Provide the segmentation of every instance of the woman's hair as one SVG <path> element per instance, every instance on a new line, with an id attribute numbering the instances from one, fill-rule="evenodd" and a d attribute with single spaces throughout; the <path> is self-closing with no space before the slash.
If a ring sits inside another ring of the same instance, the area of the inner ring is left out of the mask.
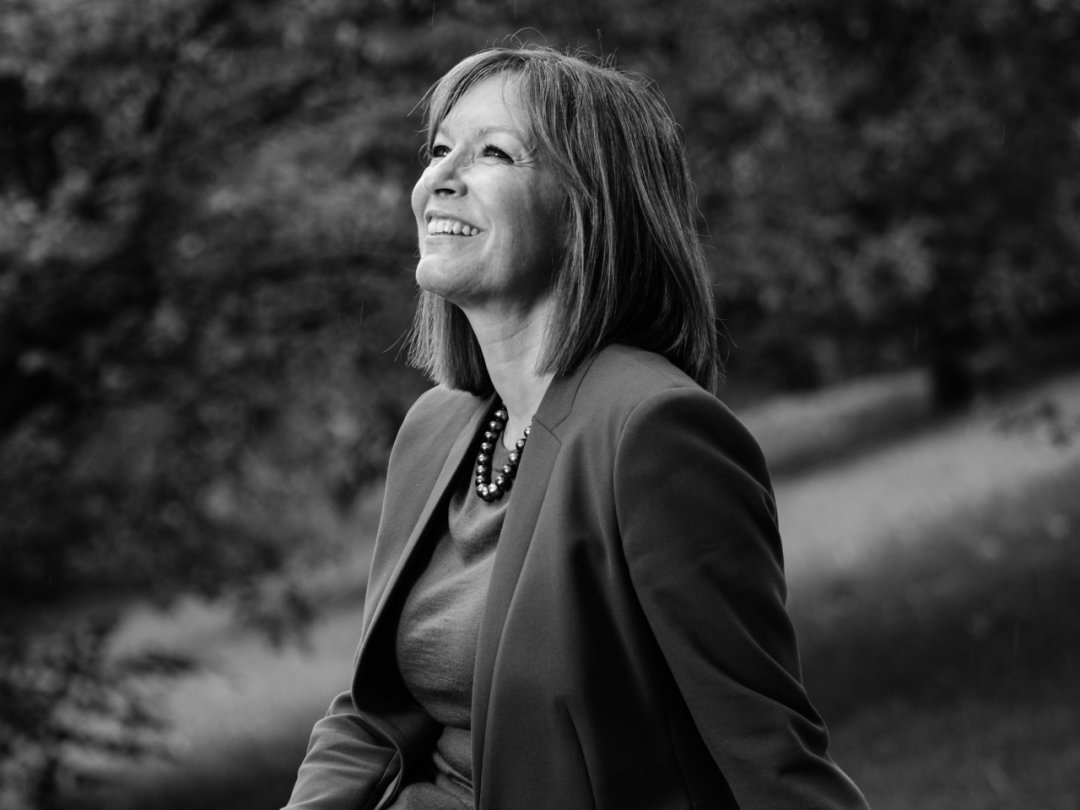
<path id="1" fill-rule="evenodd" d="M 566 375 L 607 344 L 624 343 L 662 354 L 708 390 L 716 391 L 722 372 L 712 294 L 695 220 L 696 207 L 683 144 L 667 105 L 655 87 L 646 79 L 544 47 L 484 49 L 455 65 L 424 97 L 428 149 L 447 113 L 468 90 L 492 75 L 514 75 L 541 159 L 553 167 L 566 195 L 567 241 L 553 278 L 554 306 L 538 371 Z M 477 339 L 463 313 L 442 297 L 422 291 L 410 343 L 410 362 L 442 384 L 481 395 L 492 389 Z"/>

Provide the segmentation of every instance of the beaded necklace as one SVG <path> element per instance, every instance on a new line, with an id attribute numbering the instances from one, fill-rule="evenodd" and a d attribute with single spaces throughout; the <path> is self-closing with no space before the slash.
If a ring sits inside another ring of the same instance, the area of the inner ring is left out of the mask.
<path id="1" fill-rule="evenodd" d="M 526 426 L 523 436 L 515 442 L 515 447 L 510 453 L 507 461 L 495 475 L 492 481 L 492 468 L 495 448 L 509 418 L 508 411 L 500 401 L 493 412 L 482 437 L 477 458 L 475 479 L 476 491 L 480 498 L 489 503 L 499 500 L 510 490 L 524 446 L 530 432 L 530 427 Z"/>

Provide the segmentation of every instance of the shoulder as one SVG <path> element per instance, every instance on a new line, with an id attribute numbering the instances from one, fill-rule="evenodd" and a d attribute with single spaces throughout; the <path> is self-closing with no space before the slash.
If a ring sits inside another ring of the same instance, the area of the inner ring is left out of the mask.
<path id="1" fill-rule="evenodd" d="M 709 448 L 723 453 L 761 482 L 768 482 L 768 472 L 757 442 L 725 404 L 661 355 L 628 346 L 612 345 L 599 352 L 586 367 L 573 378 L 561 382 L 554 398 L 566 401 L 561 410 L 553 406 L 541 422 L 563 445 L 582 441 L 600 457 L 619 463 L 620 458 L 644 457 L 657 464 L 675 463 L 675 457 L 688 450 L 693 456 Z"/>
<path id="2" fill-rule="evenodd" d="M 608 421 L 620 433 L 666 422 L 693 427 L 702 423 L 740 443 L 749 442 L 755 451 L 758 447 L 739 420 L 719 398 L 704 389 L 685 373 L 659 354 L 628 346 L 613 345 L 598 353 L 582 378 L 576 394 L 573 412 L 586 422 Z"/>
<path id="3" fill-rule="evenodd" d="M 705 393 L 691 378 L 661 355 L 633 347 L 617 344 L 607 347 L 597 354 L 583 377 L 580 393 L 586 396 L 598 396 L 620 402 L 635 402 L 660 390 L 683 389 L 695 390 Z"/>
<path id="4" fill-rule="evenodd" d="M 636 348 L 613 344 L 601 350 L 573 374 L 553 382 L 537 416 L 540 423 L 558 436 L 571 435 L 579 430 L 606 431 L 621 424 L 638 404 L 661 391 L 684 389 L 704 393 L 696 383 L 662 356 Z"/>

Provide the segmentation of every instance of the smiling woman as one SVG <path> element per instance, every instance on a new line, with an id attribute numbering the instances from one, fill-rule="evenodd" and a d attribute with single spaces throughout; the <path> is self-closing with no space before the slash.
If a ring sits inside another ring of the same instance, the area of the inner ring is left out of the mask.
<path id="1" fill-rule="evenodd" d="M 649 83 L 612 68 L 543 48 L 485 50 L 461 62 L 436 84 L 427 100 L 428 164 L 412 193 L 421 254 L 415 273 L 421 292 L 410 358 L 439 384 L 416 402 L 403 423 L 391 455 L 353 680 L 316 725 L 289 804 L 295 810 L 461 810 L 690 810 L 694 808 L 864 808 L 862 795 L 828 756 L 828 734 L 802 687 L 794 633 L 785 610 L 782 556 L 768 472 L 757 444 L 714 394 L 720 374 L 717 331 L 683 147 L 663 100 Z"/>

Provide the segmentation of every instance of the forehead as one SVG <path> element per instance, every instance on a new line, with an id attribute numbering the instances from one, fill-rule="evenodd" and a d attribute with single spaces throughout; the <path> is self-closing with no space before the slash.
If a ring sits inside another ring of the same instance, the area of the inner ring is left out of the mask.
<path id="1" fill-rule="evenodd" d="M 506 132 L 524 139 L 528 137 L 532 129 L 531 118 L 522 90 L 520 79 L 515 75 L 503 73 L 482 79 L 467 89 L 445 112 L 435 128 L 440 132 L 467 132 L 473 134 L 486 134 L 490 132 Z"/>

